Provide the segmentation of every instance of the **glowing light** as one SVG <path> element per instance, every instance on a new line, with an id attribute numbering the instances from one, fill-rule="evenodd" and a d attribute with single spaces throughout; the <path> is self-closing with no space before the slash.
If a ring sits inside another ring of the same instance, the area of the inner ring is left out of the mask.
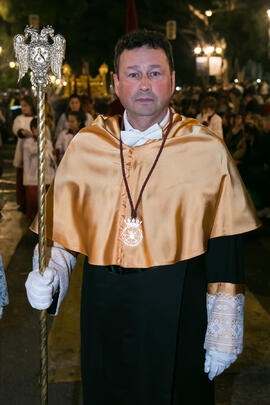
<path id="1" fill-rule="evenodd" d="M 197 47 L 194 49 L 194 53 L 197 55 L 199 55 L 202 51 L 201 47 L 197 46 L 199 47 Z"/>
<path id="2" fill-rule="evenodd" d="M 213 53 L 215 48 L 212 46 L 208 46 L 204 49 L 204 53 L 207 55 L 209 55 Z"/>
<path id="3" fill-rule="evenodd" d="M 266 12 L 269 20 L 270 20 L 270 10 L 269 8 Z"/>
<path id="4" fill-rule="evenodd" d="M 0 46 L 0 56 L 2 54 L 3 50 L 2 46 Z"/>
<path id="5" fill-rule="evenodd" d="M 68 83 L 65 81 L 63 82 L 63 86 L 67 86 Z"/>
<path id="6" fill-rule="evenodd" d="M 61 80 L 60 79 L 56 79 L 55 83 L 57 84 L 55 85 L 59 85 L 61 82 Z"/>
<path id="7" fill-rule="evenodd" d="M 178 91 L 182 90 L 182 87 L 178 86 L 176 86 L 175 90 Z"/>
<path id="8" fill-rule="evenodd" d="M 207 10 L 206 9 L 205 14 L 207 17 L 211 17 L 213 14 L 212 10 Z"/>
<path id="9" fill-rule="evenodd" d="M 216 54 L 220 55 L 221 53 L 222 55 L 222 48 L 220 47 L 216 47 Z"/>
<path id="10" fill-rule="evenodd" d="M 50 79 L 53 84 L 56 80 L 56 77 L 53 75 L 52 76 L 51 74 Z"/>
<path id="11" fill-rule="evenodd" d="M 34 93 L 36 90 L 36 89 L 33 85 L 31 88 Z"/>
<path id="12" fill-rule="evenodd" d="M 16 63 L 14 61 L 10 61 L 12 62 L 9 62 L 9 67 L 13 69 L 14 67 L 15 69 Z"/>
<path id="13" fill-rule="evenodd" d="M 234 79 L 234 83 L 238 83 L 240 81 L 237 79 L 238 78 Z"/>
<path id="14" fill-rule="evenodd" d="M 257 83 L 261 83 L 261 79 L 259 77 L 256 81 Z"/>

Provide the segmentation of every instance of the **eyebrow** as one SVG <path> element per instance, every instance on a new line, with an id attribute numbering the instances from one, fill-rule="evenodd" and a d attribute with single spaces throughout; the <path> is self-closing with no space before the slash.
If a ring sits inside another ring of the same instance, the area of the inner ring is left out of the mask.
<path id="1" fill-rule="evenodd" d="M 138 65 L 131 65 L 133 66 L 128 66 L 127 69 L 140 69 L 140 66 Z M 155 68 L 161 68 L 161 65 L 155 64 L 157 65 L 151 65 L 148 67 L 152 69 Z"/>

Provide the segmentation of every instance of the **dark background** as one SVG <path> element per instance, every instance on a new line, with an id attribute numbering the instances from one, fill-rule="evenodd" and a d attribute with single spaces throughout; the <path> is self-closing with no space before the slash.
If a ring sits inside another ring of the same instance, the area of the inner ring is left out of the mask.
<path id="1" fill-rule="evenodd" d="M 212 44 L 218 39 L 224 38 L 227 44 L 225 55 L 232 67 L 232 75 L 235 67 L 242 69 L 249 59 L 262 63 L 264 71 L 270 71 L 270 66 L 267 56 L 268 30 L 268 20 L 266 14 L 268 6 L 267 2 L 262 0 L 214 0 L 210 1 L 200 0 L 195 0 L 191 3 L 178 0 L 135 0 L 137 12 L 139 27 L 166 32 L 166 21 L 174 19 L 177 23 L 177 38 L 171 41 L 174 52 L 177 77 L 177 84 L 195 84 L 196 80 L 195 61 L 193 51 L 200 37 Z M 13 43 L 14 34 L 22 33 L 28 22 L 28 15 L 38 13 L 40 21 L 40 28 L 48 24 L 52 25 L 56 33 L 61 33 L 67 40 L 66 56 L 66 62 L 70 64 L 75 73 L 80 73 L 83 58 L 89 62 L 91 75 L 96 76 L 100 65 L 105 62 L 109 65 L 109 69 L 113 71 L 113 49 L 118 38 L 125 33 L 126 9 L 126 0 L 64 0 L 60 2 L 53 0 L 40 1 L 26 0 L 2 0 L 0 6 L 0 45 L 4 48 L 0 58 L 0 90 L 14 86 L 17 80 L 17 71 L 7 67 L 9 61 L 14 60 Z M 213 14 L 208 25 L 200 18 L 190 11 L 190 4 L 203 15 L 206 9 L 213 9 Z"/>

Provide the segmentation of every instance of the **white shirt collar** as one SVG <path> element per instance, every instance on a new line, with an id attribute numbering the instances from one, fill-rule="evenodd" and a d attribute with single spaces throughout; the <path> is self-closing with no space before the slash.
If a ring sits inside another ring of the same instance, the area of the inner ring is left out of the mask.
<path id="1" fill-rule="evenodd" d="M 126 110 L 125 109 L 123 117 L 124 121 L 124 125 L 125 131 L 132 131 L 137 132 L 148 133 L 152 132 L 151 130 L 154 126 L 159 125 L 161 128 L 162 129 L 167 123 L 169 119 L 170 112 L 169 107 L 166 115 L 160 123 L 154 124 L 150 127 L 144 131 L 141 131 L 132 127 L 128 120 L 128 118 Z"/>
<path id="2" fill-rule="evenodd" d="M 162 133 L 162 127 L 166 124 L 169 119 L 169 115 L 170 113 L 168 108 L 167 114 L 160 123 L 156 123 L 144 131 L 141 131 L 137 129 L 134 129 L 128 121 L 126 110 L 124 113 L 124 125 L 126 130 L 121 131 L 121 139 L 123 143 L 129 146 L 139 146 L 145 144 L 149 140 L 158 139 L 162 139 L 163 134 Z"/>

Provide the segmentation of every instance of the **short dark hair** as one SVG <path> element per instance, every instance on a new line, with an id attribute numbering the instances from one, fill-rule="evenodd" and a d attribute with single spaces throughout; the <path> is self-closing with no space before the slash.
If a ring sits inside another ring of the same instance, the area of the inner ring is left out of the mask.
<path id="1" fill-rule="evenodd" d="M 82 113 L 79 111 L 70 111 L 67 113 L 67 117 L 70 116 L 70 115 L 75 117 L 78 122 L 78 123 L 82 123 L 84 122 L 84 118 Z"/>
<path id="2" fill-rule="evenodd" d="M 22 101 L 29 105 L 31 109 L 33 115 L 37 114 L 36 113 L 36 111 L 33 98 L 31 96 L 27 95 L 26 95 L 22 97 L 20 101 Z"/>
<path id="3" fill-rule="evenodd" d="M 30 129 L 33 130 L 33 129 L 38 127 L 38 123 L 37 118 L 33 118 L 30 123 Z"/>
<path id="4" fill-rule="evenodd" d="M 85 125 L 85 113 L 82 111 L 69 111 L 67 114 L 67 119 L 70 115 L 74 117 L 75 117 L 79 125 L 79 129 L 82 129 Z"/>
<path id="5" fill-rule="evenodd" d="M 248 123 L 244 125 L 244 134 L 248 134 L 254 136 L 254 137 L 258 137 L 260 133 L 259 129 L 256 126 L 249 123 Z"/>
<path id="6" fill-rule="evenodd" d="M 216 110 L 217 106 L 217 101 L 215 97 L 211 96 L 207 97 L 202 101 L 202 103 L 201 108 L 204 109 L 210 108 L 214 110 Z"/>
<path id="7" fill-rule="evenodd" d="M 121 54 L 125 50 L 130 50 L 141 47 L 146 46 L 153 49 L 161 49 L 165 52 L 171 73 L 174 69 L 174 63 L 171 44 L 170 43 L 164 34 L 156 31 L 145 30 L 139 30 L 129 33 L 125 34 L 122 38 L 119 39 L 115 47 L 114 54 L 114 69 L 115 73 L 119 76 L 119 63 Z"/>

